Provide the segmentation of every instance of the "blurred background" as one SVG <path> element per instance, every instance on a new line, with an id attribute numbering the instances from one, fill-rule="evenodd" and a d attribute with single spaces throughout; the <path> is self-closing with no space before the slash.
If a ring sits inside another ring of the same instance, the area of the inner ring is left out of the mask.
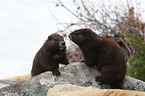
<path id="1" fill-rule="evenodd" d="M 36 53 L 40 48 L 50 34 L 57 32 L 65 37 L 66 42 L 67 40 L 68 51 L 70 49 L 69 45 L 71 44 L 68 40 L 67 35 L 74 30 L 80 28 L 90 28 L 97 33 L 102 36 L 103 36 L 115 39 L 122 47 L 126 55 L 126 61 L 130 67 L 129 69 L 132 70 L 127 74 L 140 79 L 145 80 L 145 78 L 140 78 L 144 73 L 145 67 L 144 61 L 145 59 L 144 52 L 145 54 L 145 48 L 144 44 L 145 38 L 145 6 L 145 0 L 0 0 L 0 79 L 3 79 L 11 77 L 30 74 L 34 57 Z M 83 57 L 79 56 L 80 57 L 71 61 L 77 61 Z M 67 55 L 73 55 L 78 56 L 78 54 L 70 53 Z"/>

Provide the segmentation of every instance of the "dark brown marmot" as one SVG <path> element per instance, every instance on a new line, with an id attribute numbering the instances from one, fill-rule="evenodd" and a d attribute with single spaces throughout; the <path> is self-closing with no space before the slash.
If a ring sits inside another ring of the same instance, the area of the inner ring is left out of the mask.
<path id="1" fill-rule="evenodd" d="M 106 38 L 101 37 L 96 34 L 96 33 L 89 29 L 80 29 L 71 33 L 69 36 L 70 39 L 79 46 L 82 51 L 84 58 L 84 62 L 87 66 L 95 68 L 99 69 L 98 70 L 101 74 L 101 76 L 96 77 L 96 81 L 99 82 L 101 83 L 99 84 L 108 84 L 114 89 L 122 89 L 125 77 L 126 71 L 127 73 L 127 68 L 124 55 L 122 50 L 120 46 L 113 40 Z"/>
<path id="2" fill-rule="evenodd" d="M 32 71 L 31 72 L 31 76 L 34 76 L 47 71 L 52 71 L 52 74 L 56 76 L 59 76 L 60 74 L 59 70 L 58 72 L 59 64 L 60 63 L 65 64 L 65 65 L 69 63 L 68 60 L 66 53 L 66 48 L 65 43 L 63 37 L 57 34 L 54 34 L 50 35 L 46 41 L 37 53 L 33 61 Z"/>

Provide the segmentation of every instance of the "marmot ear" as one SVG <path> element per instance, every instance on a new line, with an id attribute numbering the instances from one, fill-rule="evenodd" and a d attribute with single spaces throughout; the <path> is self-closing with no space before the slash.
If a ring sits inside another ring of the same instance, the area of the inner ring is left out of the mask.
<path id="1" fill-rule="evenodd" d="M 48 36 L 48 40 L 51 40 L 51 36 Z"/>

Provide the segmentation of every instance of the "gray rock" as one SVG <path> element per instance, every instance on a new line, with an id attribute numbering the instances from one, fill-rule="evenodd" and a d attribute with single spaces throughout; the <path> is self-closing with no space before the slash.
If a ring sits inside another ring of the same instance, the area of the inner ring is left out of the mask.
<path id="1" fill-rule="evenodd" d="M 93 86 L 99 88 L 109 88 L 109 86 L 105 85 L 98 85 L 98 83 L 100 83 L 95 81 L 95 76 L 99 76 L 100 74 L 99 72 L 94 69 L 90 68 L 88 68 L 85 64 L 77 62 L 70 64 L 66 66 L 60 68 L 61 76 L 57 77 L 52 75 L 52 73 L 50 72 L 46 72 L 39 75 L 31 78 L 25 81 L 19 82 L 11 86 L 10 86 L 0 89 L 0 96 L 5 96 L 3 95 L 10 96 L 46 96 L 47 92 L 48 92 L 49 88 L 53 88 L 56 85 L 66 84 L 70 84 L 82 86 L 88 87 L 89 86 Z M 135 90 L 141 91 L 145 91 L 145 87 L 144 89 L 145 83 L 139 80 L 134 79 L 130 77 L 126 76 L 124 87 L 124 89 Z"/>
<path id="2" fill-rule="evenodd" d="M 3 84 L 0 83 L 0 88 L 6 87 L 7 86 L 11 86 L 6 84 L 1 83 Z"/>
<path id="3" fill-rule="evenodd" d="M 4 87 L 13 85 L 17 83 L 17 81 L 10 81 L 4 80 L 0 80 L 0 89 Z"/>

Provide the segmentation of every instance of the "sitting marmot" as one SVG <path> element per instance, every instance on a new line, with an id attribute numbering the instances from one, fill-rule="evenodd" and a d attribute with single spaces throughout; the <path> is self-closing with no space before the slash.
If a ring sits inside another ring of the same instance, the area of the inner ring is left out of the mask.
<path id="1" fill-rule="evenodd" d="M 66 53 L 66 48 L 65 43 L 63 37 L 57 34 L 54 34 L 50 35 L 46 41 L 37 53 L 33 61 L 33 65 L 31 73 L 31 76 L 34 76 L 47 71 L 52 71 L 52 74 L 56 76 L 59 76 L 60 74 L 59 70 L 58 72 L 59 64 L 60 63 L 65 64 L 65 65 L 69 63 L 68 60 Z"/>
<path id="2" fill-rule="evenodd" d="M 124 55 L 122 50 L 120 46 L 113 40 L 106 38 L 101 37 L 96 34 L 96 33 L 89 29 L 80 29 L 71 33 L 69 36 L 70 39 L 79 46 L 82 51 L 82 53 L 84 57 L 84 63 L 89 67 L 97 68 L 98 70 L 101 74 L 101 76 L 97 77 L 96 76 L 96 81 L 99 82 L 101 83 L 99 84 L 108 84 L 112 87 L 111 88 L 117 89 L 116 88 L 122 89 L 125 77 L 126 71 L 127 73 L 127 68 Z"/>

